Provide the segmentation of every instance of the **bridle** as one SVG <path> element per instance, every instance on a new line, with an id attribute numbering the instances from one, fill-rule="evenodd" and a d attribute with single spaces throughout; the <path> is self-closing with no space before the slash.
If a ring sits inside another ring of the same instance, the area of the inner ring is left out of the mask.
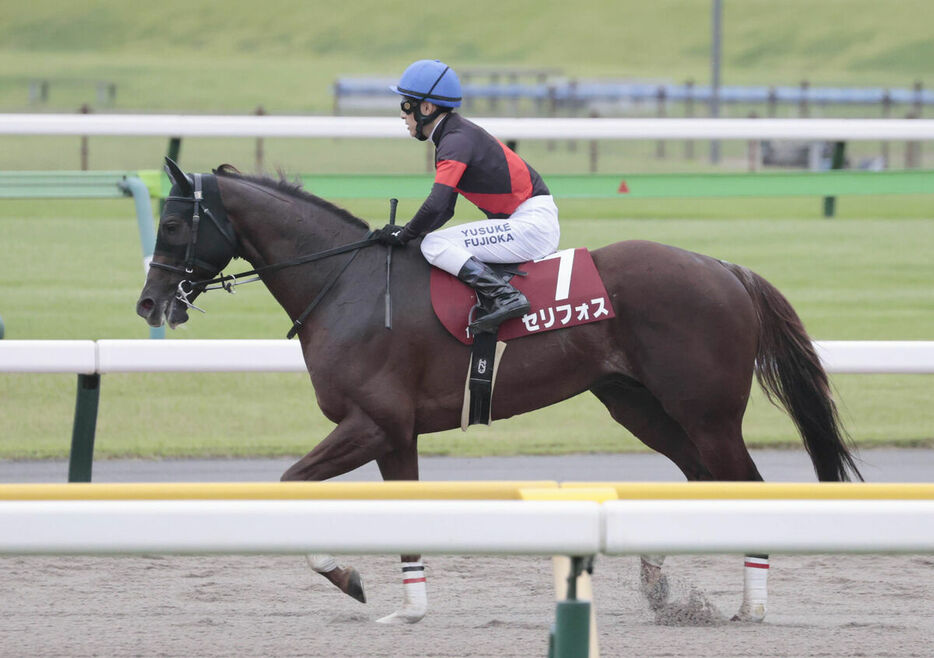
<path id="1" fill-rule="evenodd" d="M 293 338 L 301 328 L 304 322 L 353 261 L 361 249 L 379 243 L 373 237 L 374 231 L 368 231 L 363 240 L 354 242 L 280 263 L 263 266 L 233 275 L 224 275 L 222 270 L 231 259 L 238 257 L 239 247 L 235 231 L 222 204 L 214 213 L 206 202 L 202 182 L 202 174 L 196 172 L 193 176 L 192 196 L 167 196 L 166 201 L 193 203 L 190 237 L 185 249 L 184 266 L 153 261 L 150 266 L 184 276 L 177 286 L 175 300 L 202 313 L 207 312 L 192 303 L 192 296 L 211 290 L 222 289 L 233 295 L 236 286 L 261 280 L 260 275 L 299 265 L 313 262 L 344 253 L 352 252 L 350 257 L 329 280 L 314 299 L 295 321 L 287 334 L 287 338 Z M 196 250 L 198 244 L 202 213 L 209 218 L 228 244 L 227 252 L 221 255 L 221 264 L 199 259 Z M 191 281 L 196 266 L 210 272 L 217 272 L 221 275 L 211 279 Z M 159 248 L 158 240 L 155 253 L 172 256 L 172 252 Z"/>
<path id="2" fill-rule="evenodd" d="M 190 281 L 196 266 L 208 271 L 220 272 L 231 259 L 237 257 L 238 249 L 237 237 L 222 205 L 218 217 L 211 210 L 205 202 L 201 173 L 194 173 L 192 177 L 192 196 L 168 195 L 166 202 L 193 203 L 190 237 L 186 247 L 183 266 L 153 261 L 150 266 L 184 276 L 179 283 L 175 298 L 189 308 L 193 308 L 204 313 L 205 311 L 194 305 L 190 298 L 194 293 L 196 286 L 203 283 L 213 283 L 213 281 Z M 222 263 L 209 262 L 198 258 L 196 253 L 200 231 L 202 213 L 211 220 L 218 233 L 228 242 L 228 253 L 221 256 Z M 173 253 L 163 248 L 157 243 L 155 253 L 172 257 Z M 233 292 L 232 287 L 228 287 L 228 292 Z M 206 285 L 202 291 L 210 289 Z"/>
<path id="3" fill-rule="evenodd" d="M 196 173 L 193 177 L 193 191 L 191 197 L 170 195 L 165 201 L 188 202 L 193 204 L 192 219 L 192 228 L 189 241 L 186 247 L 184 268 L 166 263 L 153 262 L 151 266 L 161 269 L 189 276 L 193 273 L 195 266 L 220 271 L 230 258 L 236 257 L 238 249 L 237 239 L 232 226 L 226 216 L 226 212 L 222 212 L 222 219 L 218 219 L 205 203 L 202 185 L 202 174 Z M 196 249 L 199 236 L 199 231 L 202 212 L 211 220 L 218 231 L 230 245 L 230 253 L 224 264 L 219 265 L 201 260 L 196 257 Z M 172 255 L 163 250 L 166 255 Z"/>

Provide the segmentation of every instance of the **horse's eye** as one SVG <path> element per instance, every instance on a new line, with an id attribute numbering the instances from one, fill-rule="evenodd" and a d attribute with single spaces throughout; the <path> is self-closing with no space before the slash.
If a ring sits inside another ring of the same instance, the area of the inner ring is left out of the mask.
<path id="1" fill-rule="evenodd" d="M 169 222 L 163 225 L 163 230 L 166 235 L 173 235 L 177 233 L 179 229 L 179 224 L 176 222 Z"/>

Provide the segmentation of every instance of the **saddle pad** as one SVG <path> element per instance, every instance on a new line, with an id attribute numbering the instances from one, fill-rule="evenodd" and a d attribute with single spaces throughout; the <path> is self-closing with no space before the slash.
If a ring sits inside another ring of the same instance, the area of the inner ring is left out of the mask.
<path id="1" fill-rule="evenodd" d="M 615 317 L 614 311 L 589 251 L 585 247 L 559 251 L 542 259 L 525 263 L 518 267 L 529 276 L 514 276 L 510 283 L 525 294 L 531 305 L 529 313 L 521 317 L 508 320 L 499 326 L 498 339 L 503 341 L 537 333 L 579 325 Z M 468 318 L 471 309 L 476 303 L 476 295 L 473 289 L 443 270 L 431 267 L 431 302 L 437 317 L 448 331 L 461 342 L 469 345 L 474 341 L 467 333 Z"/>

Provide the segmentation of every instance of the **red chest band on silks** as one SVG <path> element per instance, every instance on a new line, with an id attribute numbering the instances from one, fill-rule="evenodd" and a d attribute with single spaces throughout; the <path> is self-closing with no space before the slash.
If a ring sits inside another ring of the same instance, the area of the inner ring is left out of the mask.
<path id="1" fill-rule="evenodd" d="M 614 318 L 615 312 L 588 250 L 584 248 L 561 250 L 542 259 L 521 264 L 517 268 L 528 275 L 512 277 L 510 283 L 529 298 L 531 309 L 525 316 L 508 320 L 499 326 L 498 339 L 504 341 L 534 334 Z M 431 300 L 436 316 L 450 333 L 465 345 L 473 342 L 466 329 L 471 308 L 476 304 L 476 296 L 473 290 L 453 276 L 437 268 L 431 268 Z"/>

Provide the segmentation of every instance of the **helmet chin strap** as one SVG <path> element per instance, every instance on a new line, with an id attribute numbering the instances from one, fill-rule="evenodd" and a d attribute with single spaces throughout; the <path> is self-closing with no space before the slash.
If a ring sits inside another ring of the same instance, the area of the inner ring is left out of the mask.
<path id="1" fill-rule="evenodd" d="M 415 137 L 420 141 L 427 141 L 428 136 L 424 134 L 424 128 L 428 125 L 444 112 L 448 111 L 448 109 L 437 106 L 434 111 L 427 115 L 422 114 L 421 109 L 421 101 L 416 107 L 414 111 L 414 115 L 416 119 L 416 126 Z"/>
<path id="2" fill-rule="evenodd" d="M 444 69 L 436 79 L 428 91 L 421 98 L 414 112 L 416 119 L 416 138 L 420 141 L 427 141 L 428 136 L 424 134 L 424 127 L 426 126 L 448 109 L 437 105 L 435 111 L 427 115 L 423 115 L 421 111 L 421 104 L 430 96 L 441 80 L 450 68 L 446 65 Z"/>

